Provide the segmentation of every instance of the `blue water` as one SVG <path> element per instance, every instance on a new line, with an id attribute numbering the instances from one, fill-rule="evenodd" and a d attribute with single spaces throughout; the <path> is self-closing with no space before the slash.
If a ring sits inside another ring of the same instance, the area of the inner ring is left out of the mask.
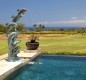
<path id="1" fill-rule="evenodd" d="M 84 57 L 75 57 L 59 56 L 42 56 L 38 58 L 35 60 L 35 63 L 34 61 L 29 64 L 25 65 L 24 67 L 20 69 L 16 72 L 15 73 L 15 74 L 10 75 L 7 80 L 86 80 L 86 58 Z"/>

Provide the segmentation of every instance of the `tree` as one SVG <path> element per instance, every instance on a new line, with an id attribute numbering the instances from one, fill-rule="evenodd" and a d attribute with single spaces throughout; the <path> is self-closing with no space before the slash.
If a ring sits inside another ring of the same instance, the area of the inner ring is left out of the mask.
<path id="1" fill-rule="evenodd" d="M 21 23 L 20 22 L 17 26 L 17 29 L 18 31 L 22 31 L 23 30 L 25 25 Z"/>
<path id="2" fill-rule="evenodd" d="M 37 24 L 33 24 L 34 28 L 38 27 L 37 26 Z"/>
<path id="3" fill-rule="evenodd" d="M 37 24 L 32 25 L 34 26 L 34 32 L 36 30 Z"/>
<path id="4" fill-rule="evenodd" d="M 0 25 L 0 32 L 5 33 L 6 32 L 6 28 L 5 25 L 1 24 Z"/>
<path id="5" fill-rule="evenodd" d="M 58 30 L 63 31 L 64 31 L 64 28 L 61 28 Z"/>
<path id="6" fill-rule="evenodd" d="M 38 31 L 42 31 L 46 28 L 45 27 L 43 24 L 39 24 L 37 28 L 35 29 Z"/>

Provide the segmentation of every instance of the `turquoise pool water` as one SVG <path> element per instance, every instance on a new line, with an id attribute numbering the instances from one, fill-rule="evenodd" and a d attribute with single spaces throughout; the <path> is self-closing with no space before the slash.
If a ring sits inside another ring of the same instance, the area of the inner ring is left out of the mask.
<path id="1" fill-rule="evenodd" d="M 46 55 L 42 56 L 34 60 L 33 61 L 26 65 L 22 68 L 17 71 L 13 74 L 11 75 L 7 78 L 4 80 L 86 80 L 86 58 L 84 57 L 78 57 L 62 56 L 44 56 Z"/>

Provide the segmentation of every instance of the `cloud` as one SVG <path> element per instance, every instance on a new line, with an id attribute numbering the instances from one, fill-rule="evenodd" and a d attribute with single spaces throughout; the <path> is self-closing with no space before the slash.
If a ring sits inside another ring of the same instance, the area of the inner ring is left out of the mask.
<path id="1" fill-rule="evenodd" d="M 57 21 L 47 22 L 49 21 L 43 22 L 39 22 L 35 23 L 38 24 L 51 25 L 68 25 L 73 26 L 71 25 L 75 26 L 73 25 L 78 26 L 82 26 L 80 25 L 85 26 L 86 26 L 86 20 L 69 20 L 65 21 Z"/>
<path id="2" fill-rule="evenodd" d="M 73 20 L 78 19 L 78 17 L 72 17 Z"/>

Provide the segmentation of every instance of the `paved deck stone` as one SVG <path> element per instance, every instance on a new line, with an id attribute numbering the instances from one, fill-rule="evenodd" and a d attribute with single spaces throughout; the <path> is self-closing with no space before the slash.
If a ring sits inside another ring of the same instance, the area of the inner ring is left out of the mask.
<path id="1" fill-rule="evenodd" d="M 5 59 L 6 58 L 8 54 L 5 54 L 0 56 L 0 60 Z"/>
<path id="2" fill-rule="evenodd" d="M 14 62 L 10 62 L 6 61 L 7 55 L 7 54 L 0 56 L 0 80 L 2 80 L 12 73 L 13 72 L 26 64 L 34 58 L 38 56 L 40 53 L 39 52 L 37 53 L 36 51 L 36 54 L 33 50 L 32 53 L 28 53 L 28 52 L 21 51 L 18 55 L 20 58 L 20 60 Z M 33 54 L 33 52 L 34 52 L 34 53 Z"/>

